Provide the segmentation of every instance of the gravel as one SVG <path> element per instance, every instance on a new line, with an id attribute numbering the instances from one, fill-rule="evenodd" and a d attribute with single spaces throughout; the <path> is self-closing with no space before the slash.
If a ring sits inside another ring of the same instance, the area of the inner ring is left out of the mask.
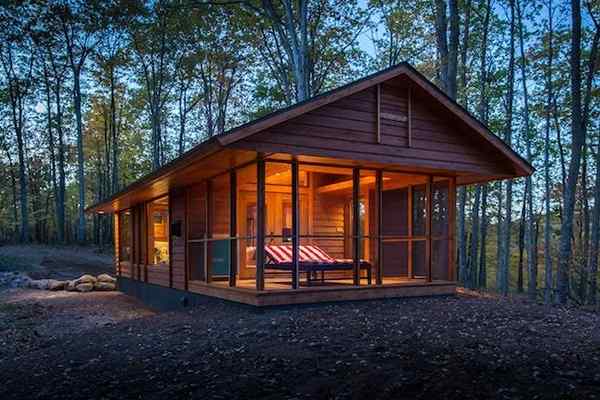
<path id="1" fill-rule="evenodd" d="M 51 334 L 59 326 L 41 331 L 23 347 L 19 342 L 5 341 L 0 358 L 0 399 L 138 398 L 267 399 L 485 399 L 571 399 L 600 398 L 600 315 L 571 308 L 546 307 L 514 299 L 467 296 L 387 300 L 273 308 L 261 310 L 211 299 L 191 311 L 155 314 L 123 295 L 99 292 L 94 299 L 96 311 L 106 309 L 108 323 L 90 324 L 75 332 L 72 327 L 60 334 Z M 90 294 L 76 294 L 64 308 L 85 316 L 85 304 L 80 311 L 77 299 L 87 299 Z M 43 313 L 48 304 L 39 300 L 35 312 Z M 113 317 L 120 310 L 129 310 L 129 316 Z M 7 310 L 0 318 L 13 314 Z M 7 331 L 0 328 L 2 338 Z"/>

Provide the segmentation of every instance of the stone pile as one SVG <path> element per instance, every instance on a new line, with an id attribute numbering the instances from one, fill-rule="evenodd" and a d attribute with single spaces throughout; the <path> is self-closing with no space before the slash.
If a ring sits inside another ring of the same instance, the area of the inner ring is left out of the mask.
<path id="1" fill-rule="evenodd" d="M 0 287 L 16 288 L 20 287 L 24 287 L 28 286 L 31 279 L 28 275 L 20 272 L 15 271 L 13 272 L 0 272 Z"/>
<path id="2" fill-rule="evenodd" d="M 30 280 L 28 286 L 35 289 L 56 291 L 63 290 L 74 292 L 108 291 L 112 291 L 116 290 L 116 279 L 107 274 L 101 274 L 96 277 L 88 274 L 85 274 L 74 280 L 61 281 L 52 279 Z"/>

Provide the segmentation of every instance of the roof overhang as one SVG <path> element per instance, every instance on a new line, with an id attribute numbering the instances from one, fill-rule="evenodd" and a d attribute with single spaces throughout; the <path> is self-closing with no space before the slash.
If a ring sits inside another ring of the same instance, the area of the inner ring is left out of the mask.
<path id="1" fill-rule="evenodd" d="M 534 171 L 533 167 L 466 110 L 448 96 L 407 63 L 402 63 L 291 106 L 280 110 L 211 138 L 197 145 L 179 157 L 133 183 L 107 199 L 86 209 L 87 212 L 107 213 L 130 207 L 135 203 L 163 195 L 181 186 L 186 182 L 199 181 L 250 161 L 257 156 L 253 151 L 233 150 L 235 143 L 257 133 L 350 95 L 391 79 L 404 75 L 422 90 L 432 97 L 453 114 L 463 123 L 483 138 L 505 157 L 514 173 L 505 175 L 490 176 L 462 174 L 457 176 L 457 184 L 462 185 L 531 175 Z"/>

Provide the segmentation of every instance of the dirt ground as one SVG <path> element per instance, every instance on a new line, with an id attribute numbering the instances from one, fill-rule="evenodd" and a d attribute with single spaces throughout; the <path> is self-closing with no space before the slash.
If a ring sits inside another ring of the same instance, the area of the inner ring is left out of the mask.
<path id="1" fill-rule="evenodd" d="M 99 252 L 98 249 L 88 247 L 66 246 L 54 246 L 32 245 L 25 246 L 17 245 L 9 245 L 0 247 L 0 271 L 14 271 L 25 272 L 33 279 L 53 279 L 64 280 L 77 278 L 85 273 L 96 275 L 103 273 L 114 273 L 112 254 Z"/>
<path id="2" fill-rule="evenodd" d="M 4 294 L 0 301 L 0 399 L 169 398 L 239 399 L 535 399 L 600 399 L 600 315 L 575 309 L 549 308 L 512 299 L 466 296 L 388 300 L 275 308 L 264 310 L 208 299 L 205 304 L 186 312 L 154 313 L 131 299 L 118 293 L 56 294 L 19 289 Z"/>

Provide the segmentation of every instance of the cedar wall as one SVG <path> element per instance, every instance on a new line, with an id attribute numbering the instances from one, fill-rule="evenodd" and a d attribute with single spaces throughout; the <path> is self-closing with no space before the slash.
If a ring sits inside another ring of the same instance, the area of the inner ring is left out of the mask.
<path id="1" fill-rule="evenodd" d="M 295 154 L 335 157 L 354 160 L 395 163 L 399 165 L 452 171 L 479 172 L 494 174 L 506 173 L 503 157 L 481 138 L 469 133 L 455 117 L 431 99 L 425 100 L 411 94 L 411 143 L 409 147 L 408 100 L 408 88 L 381 84 L 380 127 L 381 143 L 377 143 L 377 88 L 373 87 L 326 105 L 242 140 L 236 147 L 265 152 L 285 152 Z"/>
<path id="2" fill-rule="evenodd" d="M 171 224 L 179 222 L 181 225 L 181 236 L 170 236 L 171 253 L 170 258 L 172 273 L 171 279 L 172 281 L 172 287 L 179 289 L 185 289 L 186 259 L 185 249 L 186 237 L 186 195 L 185 191 L 181 191 L 181 192 L 174 194 L 170 197 L 170 207 L 171 213 L 170 218 Z"/>

